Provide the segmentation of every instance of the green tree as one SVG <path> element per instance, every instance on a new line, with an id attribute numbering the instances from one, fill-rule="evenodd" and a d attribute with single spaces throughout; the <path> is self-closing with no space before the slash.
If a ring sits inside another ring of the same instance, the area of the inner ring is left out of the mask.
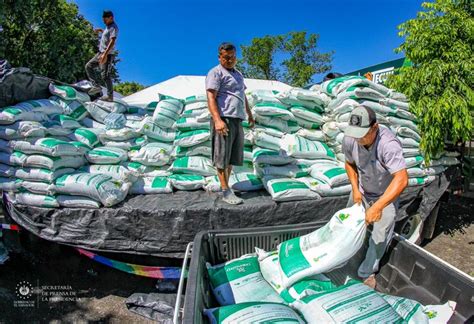
<path id="1" fill-rule="evenodd" d="M 259 38 L 254 38 L 251 44 L 241 46 L 242 58 L 239 62 L 238 68 L 241 69 L 245 77 L 261 79 L 273 79 L 285 82 L 295 86 L 301 87 L 307 85 L 315 74 L 324 73 L 331 69 L 331 64 L 333 52 L 325 53 L 320 53 L 317 48 L 319 38 L 319 34 L 308 34 L 304 31 L 300 32 L 292 32 L 282 35 L 266 36 Z"/>
<path id="2" fill-rule="evenodd" d="M 472 131 L 472 123 L 470 114 L 473 110 L 474 96 L 474 58 L 473 54 L 474 40 L 474 23 L 472 6 L 469 1 L 451 0 L 437 0 L 433 2 L 426 2 L 422 4 L 423 10 L 417 13 L 417 17 L 399 25 L 399 35 L 406 39 L 395 52 L 404 52 L 407 58 L 413 62 L 413 66 L 405 66 L 400 69 L 399 73 L 389 78 L 387 85 L 406 94 L 410 100 L 411 111 L 416 115 L 419 122 L 418 126 L 422 134 L 421 147 L 428 160 L 443 151 L 445 139 L 449 138 L 455 142 L 468 140 Z"/>
<path id="3" fill-rule="evenodd" d="M 94 56 L 97 50 L 98 38 L 94 32 L 91 23 L 78 13 L 78 6 L 65 0 L 0 0 L 0 24 L 3 30 L 0 34 L 0 57 L 6 58 L 13 66 L 21 66 L 28 67 L 35 73 L 69 83 L 86 78 L 84 67 L 88 60 Z M 118 74 L 115 68 L 113 72 L 114 78 L 118 82 Z"/>
<path id="4" fill-rule="evenodd" d="M 127 96 L 135 93 L 145 88 L 145 86 L 139 83 L 135 82 L 124 82 L 114 85 L 114 90 L 124 96 Z"/>

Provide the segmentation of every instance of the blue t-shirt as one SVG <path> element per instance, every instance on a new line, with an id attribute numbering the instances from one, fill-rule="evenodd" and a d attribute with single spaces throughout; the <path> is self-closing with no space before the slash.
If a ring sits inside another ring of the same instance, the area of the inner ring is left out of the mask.
<path id="1" fill-rule="evenodd" d="M 206 87 L 206 90 L 213 90 L 217 91 L 217 105 L 221 117 L 227 117 L 238 118 L 244 120 L 246 119 L 245 104 L 245 91 L 246 87 L 244 83 L 244 79 L 242 73 L 235 69 L 229 70 L 219 64 L 208 72 L 205 83 Z"/>

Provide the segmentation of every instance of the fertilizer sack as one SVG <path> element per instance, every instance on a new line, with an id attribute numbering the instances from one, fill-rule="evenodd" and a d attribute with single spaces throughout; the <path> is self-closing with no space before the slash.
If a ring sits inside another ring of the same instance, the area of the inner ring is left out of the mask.
<path id="1" fill-rule="evenodd" d="M 138 179 L 129 169 L 124 166 L 120 165 L 88 165 L 81 168 L 80 171 L 92 174 L 101 174 L 109 176 L 117 180 L 133 183 Z M 58 170 L 57 172 L 62 170 Z"/>
<path id="2" fill-rule="evenodd" d="M 0 139 L 9 140 L 19 139 L 29 137 L 44 137 L 46 133 L 46 129 L 43 125 L 38 122 L 23 121 L 19 121 L 11 125 L 5 126 L 0 126 Z"/>
<path id="3" fill-rule="evenodd" d="M 148 136 L 150 138 L 158 141 L 167 142 L 173 142 L 176 137 L 176 130 L 169 128 L 161 128 L 153 122 L 152 117 L 148 117 L 142 120 L 141 126 L 139 131 L 144 135 Z"/>
<path id="4" fill-rule="evenodd" d="M 73 140 L 80 142 L 86 145 L 91 148 L 96 147 L 99 143 L 99 135 L 105 132 L 105 129 L 84 128 L 80 128 L 75 130 L 73 134 L 69 137 Z"/>
<path id="5" fill-rule="evenodd" d="M 291 304 L 291 306 L 300 312 L 309 323 L 356 323 L 360 322 L 369 323 L 394 323 L 403 322 L 403 320 L 383 298 L 374 290 L 360 282 L 352 280 L 346 284 L 332 290 L 306 297 Z"/>
<path id="6" fill-rule="evenodd" d="M 127 160 L 127 152 L 122 149 L 114 147 L 98 147 L 86 153 L 86 157 L 88 161 L 92 164 L 118 164 L 123 161 Z"/>
<path id="7" fill-rule="evenodd" d="M 296 158 L 315 159 L 328 159 L 335 160 L 335 154 L 324 142 L 311 141 L 299 136 L 292 134 L 288 134 L 283 136 L 281 140 L 280 145 L 281 150 L 285 151 L 288 155 Z"/>
<path id="8" fill-rule="evenodd" d="M 22 181 L 21 184 L 21 188 L 25 189 L 29 192 L 42 195 L 49 195 L 54 193 L 54 185 L 49 183 L 38 182 L 26 181 Z"/>
<path id="9" fill-rule="evenodd" d="M 84 104 L 79 101 L 75 100 L 66 100 L 61 98 L 57 96 L 53 96 L 48 99 L 56 101 L 62 108 L 63 109 L 63 113 L 67 115 L 75 120 L 80 121 L 84 119 L 88 114 L 87 110 L 84 106 Z"/>
<path id="10" fill-rule="evenodd" d="M 317 193 L 323 197 L 331 197 L 335 196 L 348 195 L 352 191 L 352 187 L 350 184 L 342 185 L 335 187 L 330 186 L 329 184 L 320 179 L 316 179 L 312 177 L 302 177 L 297 180 L 306 184 L 309 188 Z"/>
<path id="11" fill-rule="evenodd" d="M 168 177 L 169 181 L 171 182 L 172 186 L 178 190 L 189 191 L 201 189 L 206 185 L 205 179 L 202 175 L 182 174 L 173 174 Z"/>
<path id="12" fill-rule="evenodd" d="M 131 150 L 129 153 L 129 157 L 131 161 L 138 162 L 144 165 L 149 166 L 162 166 L 168 164 L 170 160 L 170 155 L 172 152 L 172 146 L 166 143 L 160 143 L 150 143 L 142 147 L 138 150 Z"/>
<path id="13" fill-rule="evenodd" d="M 25 167 L 34 168 L 38 168 L 47 169 L 53 171 L 64 168 L 72 168 L 76 169 L 86 164 L 86 160 L 81 156 L 72 156 L 56 157 L 52 157 L 41 155 L 28 155 L 24 164 Z"/>
<path id="14" fill-rule="evenodd" d="M 211 324 L 251 323 L 305 323 L 305 321 L 292 309 L 284 304 L 260 302 L 250 302 L 246 303 L 243 303 L 204 310 L 204 315 L 206 315 Z"/>
<path id="15" fill-rule="evenodd" d="M 253 108 L 254 113 L 263 116 L 276 118 L 280 118 L 284 120 L 290 120 L 294 118 L 292 112 L 287 108 L 289 107 L 280 103 L 270 102 L 262 102 L 256 104 Z"/>
<path id="16" fill-rule="evenodd" d="M 90 101 L 90 99 L 89 95 L 83 92 L 81 92 L 70 86 L 60 85 L 56 85 L 52 83 L 49 86 L 49 90 L 53 96 L 54 95 L 55 95 L 65 100 L 76 100 L 82 102 L 86 102 Z"/>
<path id="17" fill-rule="evenodd" d="M 283 201 L 306 200 L 320 200 L 321 198 L 317 193 L 311 190 L 306 184 L 295 179 L 287 178 L 276 178 L 272 176 L 264 177 L 263 181 L 265 188 L 272 197 L 273 201 Z"/>
<path id="18" fill-rule="evenodd" d="M 287 288 L 299 281 L 317 274 L 327 272 L 342 265 L 354 255 L 362 246 L 365 236 L 366 231 L 365 216 L 365 210 L 363 206 L 359 205 L 355 205 L 350 208 L 343 209 L 335 213 L 327 224 L 321 228 L 309 234 L 286 241 L 278 245 L 280 270 L 283 286 Z"/>
<path id="19" fill-rule="evenodd" d="M 322 274 L 318 274 L 310 279 L 300 281 L 287 290 L 283 288 L 279 270 L 278 253 L 277 251 L 267 252 L 259 248 L 255 248 L 258 258 L 261 272 L 263 277 L 282 298 L 288 303 L 290 303 L 310 295 L 326 291 L 335 288 L 329 278 Z"/>
<path id="20" fill-rule="evenodd" d="M 208 157 L 210 158 L 212 154 L 211 142 L 209 141 L 194 146 L 188 147 L 176 146 L 173 151 L 172 155 L 175 157 L 193 156 L 197 156 L 199 155 L 203 156 Z"/>
<path id="21" fill-rule="evenodd" d="M 264 279 L 260 271 L 258 259 L 255 255 L 245 255 L 239 258 L 229 261 L 223 264 L 212 266 L 207 262 L 207 268 L 211 285 L 214 295 L 221 306 L 247 302 L 254 302 L 261 301 L 282 303 L 284 301 L 272 288 Z"/>
<path id="22" fill-rule="evenodd" d="M 22 152 L 26 154 L 41 154 L 51 156 L 81 156 L 82 153 L 77 147 L 70 143 L 53 138 L 41 138 L 31 143 L 26 141 L 16 141 L 13 146 L 13 149 Z"/>
<path id="23" fill-rule="evenodd" d="M 19 152 L 13 152 L 12 154 L 1 152 L 0 153 L 0 163 L 11 166 L 22 166 L 26 163 L 28 156 L 23 153 Z"/>
<path id="24" fill-rule="evenodd" d="M 263 189 L 263 183 L 261 179 L 252 173 L 241 172 L 239 173 L 232 173 L 229 179 L 229 184 L 232 189 L 236 191 L 240 191 L 244 192 L 251 191 L 255 191 Z"/>
<path id="25" fill-rule="evenodd" d="M 154 177 L 150 178 L 140 178 L 135 182 L 133 184 L 130 189 L 130 194 L 156 194 L 169 193 L 173 192 L 172 186 L 169 180 L 165 177 Z"/>
<path id="26" fill-rule="evenodd" d="M 255 130 L 254 135 L 254 142 L 257 146 L 268 149 L 277 151 L 280 150 L 280 138 L 271 135 L 264 132 L 260 130 Z"/>
<path id="27" fill-rule="evenodd" d="M 27 181 L 35 181 L 39 182 L 52 183 L 58 178 L 66 174 L 70 174 L 76 171 L 72 168 L 66 168 L 60 169 L 53 171 L 47 169 L 31 168 L 21 168 L 16 171 L 14 175 L 18 178 Z"/>
<path id="28" fill-rule="evenodd" d="M 294 178 L 298 178 L 307 176 L 309 171 L 309 166 L 302 164 L 289 164 L 287 165 L 281 166 L 263 165 L 259 165 L 255 167 L 255 172 L 259 177 L 270 176 L 281 177 Z"/>
<path id="29" fill-rule="evenodd" d="M 175 139 L 174 144 L 175 146 L 188 147 L 195 146 L 206 142 L 210 140 L 211 135 L 210 130 L 206 129 L 202 129 L 200 130 L 196 130 L 184 132 L 179 132 Z"/>
<path id="30" fill-rule="evenodd" d="M 310 172 L 311 176 L 316 179 L 328 184 L 332 187 L 335 187 L 347 184 L 349 184 L 349 179 L 345 169 L 339 165 L 335 163 L 325 163 L 323 162 L 315 164 L 311 167 Z"/>
<path id="31" fill-rule="evenodd" d="M 0 177 L 0 190 L 3 191 L 10 191 L 15 192 L 19 190 L 22 186 L 23 180 L 19 179 L 11 178 Z"/>
<path id="32" fill-rule="evenodd" d="M 87 197 L 77 196 L 63 195 L 59 195 L 55 198 L 59 204 L 59 206 L 69 208 L 84 208 L 97 209 L 101 207 L 100 203 L 94 200 Z"/>
<path id="33" fill-rule="evenodd" d="M 201 120 L 197 117 L 180 117 L 176 122 L 174 126 L 177 129 L 181 132 L 185 132 L 202 129 L 206 129 L 209 130 L 210 128 L 210 122 L 207 120 Z"/>
<path id="34" fill-rule="evenodd" d="M 257 147 L 255 147 L 252 153 L 253 164 L 258 164 L 281 165 L 285 165 L 294 162 L 295 160 L 294 158 L 287 155 L 285 151 L 278 150 L 278 151 L 274 150 L 264 149 Z"/>
<path id="35" fill-rule="evenodd" d="M 212 164 L 212 161 L 208 158 L 200 156 L 192 156 L 188 157 L 182 157 L 175 160 L 171 165 L 170 170 L 174 173 L 182 173 L 195 174 L 204 176 L 208 176 L 215 175 L 216 171 Z"/>
<path id="36" fill-rule="evenodd" d="M 15 194 L 14 203 L 19 204 L 37 207 L 50 208 L 55 208 L 59 207 L 59 203 L 54 196 L 35 194 L 27 192 L 21 192 Z"/>
<path id="37" fill-rule="evenodd" d="M 138 162 L 125 162 L 121 164 L 121 165 L 127 168 L 134 176 L 139 177 L 149 177 L 164 176 L 168 176 L 172 173 L 168 170 L 169 166 L 163 166 L 159 167 L 155 166 L 147 166 L 142 164 Z"/>
<path id="38" fill-rule="evenodd" d="M 63 194 L 81 196 L 85 196 L 100 202 L 106 207 L 109 207 L 119 203 L 124 200 L 128 193 L 130 184 L 118 180 L 114 180 L 112 177 L 100 174 L 78 173 L 71 175 L 66 175 L 59 178 L 55 181 L 56 192 Z"/>

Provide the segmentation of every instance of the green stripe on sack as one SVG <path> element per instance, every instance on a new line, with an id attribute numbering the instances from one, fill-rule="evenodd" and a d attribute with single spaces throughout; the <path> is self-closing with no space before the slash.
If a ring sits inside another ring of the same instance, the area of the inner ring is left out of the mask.
<path id="1" fill-rule="evenodd" d="M 289 277 L 298 272 L 311 267 L 310 263 L 306 259 L 301 249 L 300 240 L 301 242 L 301 237 L 298 237 L 281 243 L 279 250 L 279 256 L 280 265 L 281 269 L 287 277 Z M 288 256 L 291 254 L 291 257 Z"/>
<path id="2" fill-rule="evenodd" d="M 323 173 L 323 174 L 329 178 L 332 178 L 342 174 L 344 174 L 346 173 L 345 169 L 338 167 L 334 168 L 333 168 Z"/>
<path id="3" fill-rule="evenodd" d="M 82 129 L 77 129 L 75 132 L 76 135 L 79 135 L 83 137 L 88 140 L 88 142 L 92 145 L 98 141 L 98 138 L 96 134 L 86 129 Z"/>
<path id="4" fill-rule="evenodd" d="M 108 177 L 106 178 L 105 178 L 101 181 L 96 184 L 95 188 L 98 190 L 102 185 L 103 184 L 113 179 L 111 178 L 113 177 Z"/>
<path id="5" fill-rule="evenodd" d="M 167 181 L 166 177 L 155 177 L 152 182 L 151 185 L 152 188 L 166 188 L 166 187 L 168 183 L 168 179 Z"/>
<path id="6" fill-rule="evenodd" d="M 76 96 L 76 90 L 74 88 L 67 86 L 65 86 L 55 85 L 56 88 L 65 92 L 66 97 L 69 99 L 74 99 Z"/>
<path id="7" fill-rule="evenodd" d="M 69 116 L 72 118 L 76 120 L 83 116 L 87 111 L 85 107 L 81 105 L 81 106 L 75 109 Z"/>
<path id="8" fill-rule="evenodd" d="M 278 103 L 270 102 L 261 102 L 256 104 L 255 107 L 271 107 L 288 111 L 288 108 L 285 106 Z"/>
<path id="9" fill-rule="evenodd" d="M 201 181 L 205 178 L 203 176 L 197 175 L 178 174 L 174 174 L 168 177 L 169 178 L 178 181 Z"/>
<path id="10" fill-rule="evenodd" d="M 343 301 L 334 305 L 326 310 L 328 312 L 330 312 L 342 306 L 348 305 L 354 301 L 359 300 L 366 297 L 377 293 L 373 290 L 371 290 L 362 294 L 355 295 L 354 297 L 346 299 Z"/>
<path id="11" fill-rule="evenodd" d="M 173 163 L 173 167 L 180 168 L 187 168 L 188 166 L 189 161 L 189 157 L 183 157 L 176 159 Z"/>
<path id="12" fill-rule="evenodd" d="M 90 155 L 100 156 L 111 157 L 120 157 L 120 155 L 114 152 L 103 150 L 93 150 L 88 153 Z"/>
<path id="13" fill-rule="evenodd" d="M 218 268 L 212 268 L 208 269 L 209 275 L 211 282 L 214 287 L 218 287 L 223 284 L 226 284 L 237 279 L 247 276 L 254 273 L 259 273 L 260 269 L 257 257 L 250 257 L 240 260 L 230 261 L 230 263 Z"/>
<path id="14" fill-rule="evenodd" d="M 209 133 L 209 130 L 196 130 L 194 131 L 180 132 L 176 137 L 176 139 L 181 139 L 196 135 L 207 133 Z"/>

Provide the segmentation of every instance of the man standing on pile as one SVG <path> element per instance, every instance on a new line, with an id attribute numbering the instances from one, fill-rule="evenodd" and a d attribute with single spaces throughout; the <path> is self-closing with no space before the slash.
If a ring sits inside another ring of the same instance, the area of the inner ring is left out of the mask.
<path id="1" fill-rule="evenodd" d="M 345 131 L 345 136 L 343 142 L 343 151 L 345 155 L 345 166 L 352 188 L 352 192 L 348 205 L 363 203 L 366 209 L 366 224 L 373 224 L 373 227 L 366 256 L 358 270 L 358 274 L 368 286 L 375 288 L 376 284 L 375 274 L 379 268 L 379 263 L 392 238 L 398 209 L 399 197 L 408 184 L 408 177 L 401 143 L 397 138 L 388 128 L 379 126 L 376 120 L 376 113 L 371 109 L 362 105 L 355 108 L 350 115 L 349 124 Z"/>
<path id="2" fill-rule="evenodd" d="M 89 92 L 90 96 L 102 92 L 100 85 L 105 84 L 107 91 L 107 95 L 102 97 L 101 100 L 108 101 L 113 101 L 113 85 L 111 73 L 115 52 L 114 51 L 119 29 L 117 25 L 114 21 L 114 16 L 112 11 L 107 10 L 103 12 L 103 21 L 106 26 L 105 30 L 96 28 L 95 33 L 102 33 L 102 34 L 99 44 L 99 52 L 87 63 L 85 67 L 88 78 L 93 84 L 93 88 Z M 98 68 L 100 71 L 100 76 L 97 72 Z"/>
<path id="3" fill-rule="evenodd" d="M 223 194 L 223 201 L 230 204 L 239 204 L 244 201 L 235 195 L 229 185 L 229 178 L 232 170 L 232 166 L 240 166 L 243 164 L 244 144 L 244 134 L 242 126 L 242 121 L 246 119 L 247 112 L 249 125 L 253 127 L 254 121 L 245 93 L 246 88 L 243 76 L 240 71 L 235 69 L 236 61 L 236 49 L 234 45 L 229 43 L 222 43 L 218 49 L 218 58 L 220 63 L 209 71 L 205 81 L 209 111 L 212 117 L 211 123 L 212 159 L 217 172 Z"/>

